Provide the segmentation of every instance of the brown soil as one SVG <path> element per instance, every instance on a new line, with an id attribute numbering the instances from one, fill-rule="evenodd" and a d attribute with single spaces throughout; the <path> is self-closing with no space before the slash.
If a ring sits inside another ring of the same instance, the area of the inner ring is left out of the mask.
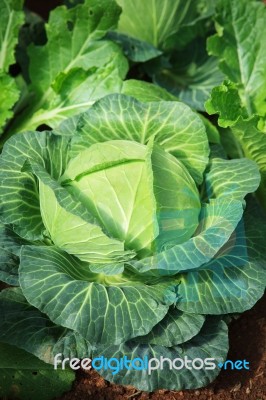
<path id="1" fill-rule="evenodd" d="M 199 390 L 169 391 L 165 391 L 161 390 L 151 393 L 140 392 L 133 388 L 125 387 L 111 384 L 98 375 L 96 371 L 82 372 L 78 373 L 76 381 L 71 392 L 67 393 L 58 400 L 120 400 L 124 399 L 133 400 L 226 400 L 234 399 L 239 400 L 266 400 L 266 378 L 264 374 L 266 363 L 266 326 L 265 322 L 266 296 L 256 304 L 253 309 L 243 314 L 239 319 L 232 322 L 229 329 L 230 347 L 228 358 L 232 360 L 245 359 L 250 362 L 250 370 L 244 370 L 222 371 L 216 380 L 207 387 Z"/>

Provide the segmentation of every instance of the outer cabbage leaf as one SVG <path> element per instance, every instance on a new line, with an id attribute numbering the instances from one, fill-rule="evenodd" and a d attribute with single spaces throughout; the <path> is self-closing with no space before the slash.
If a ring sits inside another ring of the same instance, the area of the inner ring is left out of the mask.
<path id="1" fill-rule="evenodd" d="M 198 358 L 202 359 L 209 358 L 213 358 L 219 362 L 225 361 L 228 349 L 227 325 L 224 321 L 220 321 L 214 318 L 208 318 L 199 334 L 181 346 L 167 347 L 157 345 L 145 344 L 138 344 L 132 341 L 117 346 L 111 345 L 107 347 L 103 346 L 95 351 L 95 356 L 99 356 L 103 355 L 109 358 L 113 357 L 122 358 L 125 356 L 130 360 L 137 358 L 143 359 L 146 355 L 149 359 L 156 358 L 160 360 L 161 357 L 172 360 L 176 358 L 184 359 L 186 357 L 190 360 Z M 122 370 L 113 376 L 111 370 L 99 370 L 100 374 L 106 379 L 117 384 L 132 385 L 141 390 L 152 391 L 166 386 L 170 390 L 195 389 L 206 385 L 210 382 L 218 375 L 219 371 L 218 367 L 208 370 L 204 368 L 200 369 L 189 369 L 185 368 L 179 369 L 170 369 L 167 361 L 165 361 L 163 370 L 153 370 L 149 376 L 147 369 L 141 370 Z M 177 362 L 177 366 L 180 366 L 180 362 Z"/>
<path id="2" fill-rule="evenodd" d="M 102 39 L 108 30 L 116 25 L 120 13 L 120 9 L 115 2 L 103 0 L 95 2 L 86 0 L 83 4 L 77 6 L 72 9 L 68 10 L 64 7 L 57 7 L 50 15 L 49 21 L 46 27 L 47 39 L 47 44 L 41 47 L 33 46 L 30 49 L 30 57 L 31 59 L 30 72 L 34 88 L 43 95 L 54 83 L 59 74 L 63 72 L 67 73 L 73 68 L 82 68 L 87 71 L 89 68 L 103 65 L 101 57 L 103 54 L 101 42 L 96 41 Z M 44 64 L 40 71 L 39 64 L 41 60 Z M 106 43 L 104 40 L 103 44 L 105 52 Z M 97 53 L 90 53 L 92 48 Z M 58 51 L 60 51 L 61 58 L 58 57 Z M 60 49 L 58 46 L 58 40 L 60 40 Z M 58 61 L 53 63 L 53 58 Z"/>
<path id="3" fill-rule="evenodd" d="M 217 254 L 215 258 L 198 270 L 190 272 L 181 276 L 181 282 L 179 288 L 180 300 L 177 305 L 178 309 L 189 312 L 208 314 L 225 314 L 238 312 L 242 312 L 252 307 L 264 293 L 266 282 L 266 273 L 264 251 L 264 244 L 266 215 L 262 212 L 258 212 L 258 204 L 255 206 L 257 209 L 256 213 L 250 211 L 250 206 L 248 201 L 248 207 L 244 214 L 244 220 L 239 223 L 237 228 L 228 241 L 220 250 Z"/>
<path id="4" fill-rule="evenodd" d="M 12 107 L 13 107 L 19 98 L 19 91 L 16 84 L 15 80 L 7 74 L 0 72 L 0 136 L 3 131 L 5 124 L 13 115 Z"/>
<path id="5" fill-rule="evenodd" d="M 0 340 L 8 344 L 16 346 L 34 355 L 46 363 L 53 363 L 54 355 L 61 353 L 63 358 L 69 357 L 84 358 L 91 356 L 92 347 L 82 336 L 77 333 L 56 325 L 51 322 L 47 316 L 29 304 L 23 295 L 19 287 L 14 289 L 6 289 L 0 292 L 0 304 L 1 308 L 0 321 Z"/>
<path id="6" fill-rule="evenodd" d="M 18 34 L 20 26 L 23 24 L 24 18 L 22 10 L 23 0 L 2 0 L 0 6 L 0 71 L 8 72 L 9 66 L 15 63 L 15 56 L 14 49 L 18 42 Z"/>
<path id="7" fill-rule="evenodd" d="M 157 57 L 163 53 L 160 50 L 148 43 L 122 33 L 116 31 L 107 33 L 107 38 L 114 41 L 121 46 L 126 57 L 130 60 L 134 62 L 144 62 Z"/>
<path id="8" fill-rule="evenodd" d="M 156 48 L 163 49 L 163 50 L 174 47 L 182 46 L 193 38 L 196 33 L 193 28 L 200 19 L 205 18 L 213 12 L 213 1 L 206 2 L 205 0 L 202 1 L 188 0 L 185 4 L 180 0 L 173 2 L 170 0 L 165 0 L 163 3 L 159 0 L 147 0 L 144 2 L 140 0 L 133 1 L 119 0 L 118 3 L 122 8 L 122 13 L 118 27 L 118 31 L 148 43 Z"/>
<path id="9" fill-rule="evenodd" d="M 202 183 L 203 173 L 208 163 L 209 147 L 204 125 L 200 118 L 187 106 L 178 102 L 161 102 L 141 103 L 130 97 L 122 95 L 110 95 L 100 100 L 95 104 L 85 113 L 79 119 L 77 130 L 77 137 L 73 139 L 73 143 L 72 150 L 73 154 L 77 154 L 89 145 L 98 142 L 103 142 L 109 140 L 119 140 L 123 139 L 135 141 L 146 144 L 153 135 L 156 143 L 160 144 L 164 149 L 172 154 L 185 165 L 193 179 L 198 183 Z"/>
<path id="10" fill-rule="evenodd" d="M 25 246 L 22 251 L 19 271 L 20 283 L 23 293 L 28 301 L 47 315 L 56 324 L 75 330 L 93 345 L 98 343 L 114 343 L 118 344 L 136 336 L 147 334 L 155 324 L 159 322 L 167 313 L 170 304 L 176 300 L 175 289 L 176 279 L 161 281 L 160 283 L 149 281 L 145 285 L 145 280 L 130 274 L 122 274 L 111 277 L 93 274 L 89 269 L 87 264 L 53 246 L 38 247 L 34 246 Z"/>
<path id="11" fill-rule="evenodd" d="M 179 101 L 176 97 L 172 95 L 166 90 L 151 83 L 134 79 L 130 79 L 123 82 L 119 93 L 134 97 L 136 99 L 141 102 L 166 101 Z M 54 129 L 55 132 L 61 135 L 71 137 L 73 134 L 73 132 L 76 132 L 79 119 L 79 115 L 75 115 L 74 117 L 68 118 L 62 122 L 59 126 Z"/>
<path id="12" fill-rule="evenodd" d="M 156 325 L 153 328 L 147 335 L 138 337 L 134 339 L 134 342 L 142 344 L 153 344 L 162 346 L 171 347 L 186 342 L 198 334 L 202 327 L 205 321 L 205 316 L 197 314 L 192 314 L 184 313 L 172 306 L 167 314 L 162 321 L 161 321 Z"/>
<path id="13" fill-rule="evenodd" d="M 208 46 L 209 54 L 219 57 L 219 66 L 230 80 L 220 86 L 213 89 L 211 97 L 206 104 L 206 109 L 209 114 L 219 113 L 219 124 L 223 127 L 230 127 L 236 142 L 243 155 L 257 162 L 261 173 L 262 179 L 258 195 L 262 205 L 266 208 L 265 148 L 266 150 L 265 128 L 266 100 L 266 71 L 265 67 L 266 59 L 266 51 L 264 43 L 264 37 L 266 33 L 266 8 L 262 2 L 245 0 L 237 1 L 226 1 L 220 1 L 217 11 L 217 34 L 209 39 Z M 258 116 L 264 117 L 264 121 L 259 121 Z"/>
<path id="14" fill-rule="evenodd" d="M 62 395 L 65 391 L 70 390 L 75 377 L 74 371 L 68 370 L 61 370 L 55 371 L 52 366 L 45 363 L 27 352 L 16 347 L 4 343 L 0 343 L 0 351 L 1 355 L 0 364 L 0 394 L 1 398 L 15 398 L 21 400 L 34 400 L 37 398 L 40 400 L 49 400 L 54 397 Z"/>
<path id="15" fill-rule="evenodd" d="M 0 136 L 6 123 L 13 115 L 12 109 L 19 98 L 19 91 L 16 84 L 15 79 L 11 77 L 8 73 L 10 65 L 15 64 L 15 48 L 18 42 L 18 37 L 19 29 L 24 21 L 24 15 L 22 11 L 23 0 L 3 0 L 0 4 Z"/>
<path id="16" fill-rule="evenodd" d="M 265 263 L 262 248 L 266 218 L 263 212 L 258 216 L 252 218 L 248 207 L 244 214 L 244 223 L 242 219 L 226 242 L 211 260 L 202 265 L 200 269 L 182 274 L 179 289 L 180 300 L 177 306 L 181 311 L 207 314 L 224 314 L 244 311 L 252 307 L 263 294 L 266 282 Z M 227 161 L 225 160 L 213 159 L 210 170 L 206 177 L 207 192 L 210 197 L 214 196 L 228 203 L 228 197 L 239 201 L 243 200 L 247 193 L 252 192 L 257 189 L 260 179 L 255 163 L 245 159 Z M 254 236 L 254 226 L 258 229 Z M 219 178 L 223 172 L 223 179 Z"/>
<path id="17" fill-rule="evenodd" d="M 127 70 L 127 62 L 120 49 L 116 44 L 106 40 L 102 40 L 108 30 L 115 27 L 120 13 L 120 9 L 113 0 L 86 0 L 84 4 L 80 4 L 73 8 L 67 10 L 65 6 L 56 8 L 50 15 L 49 21 L 46 26 L 47 42 L 44 46 L 31 45 L 28 50 L 30 59 L 29 72 L 31 83 L 31 91 L 33 98 L 25 109 L 10 128 L 8 135 L 29 129 L 34 129 L 43 123 L 52 127 L 57 125 L 66 118 L 85 110 L 97 99 L 107 94 L 119 91 Z"/>
<path id="18" fill-rule="evenodd" d="M 29 132 L 24 135 L 13 136 L 4 147 L 0 162 L 0 196 L 2 200 L 0 208 L 1 220 L 6 224 L 13 224 L 13 229 L 22 237 L 28 240 L 41 240 L 45 229 L 42 219 L 40 210 L 38 188 L 38 183 L 33 175 L 25 170 L 23 173 L 22 169 L 26 160 L 34 161 L 40 165 L 44 165 L 51 174 L 53 179 L 57 179 L 63 172 L 68 161 L 68 153 L 69 139 L 53 135 L 47 132 L 41 133 L 33 132 Z"/>
<path id="19" fill-rule="evenodd" d="M 123 81 L 120 93 L 129 96 L 133 97 L 141 102 L 169 101 L 179 101 L 178 98 L 165 89 L 152 83 L 147 82 L 133 79 Z M 79 118 L 78 116 L 74 116 L 76 117 L 69 118 L 60 124 L 60 125 L 54 130 L 62 135 L 67 135 L 71 136 L 76 129 Z M 220 143 L 220 137 L 218 129 L 206 118 L 202 114 L 198 114 L 205 126 L 206 132 L 210 143 Z"/>
<path id="20" fill-rule="evenodd" d="M 261 126 L 261 121 L 256 116 L 251 119 L 246 121 L 240 119 L 236 125 L 232 127 L 232 131 L 236 139 L 241 146 L 243 151 L 244 156 L 249 158 L 255 161 L 259 168 L 261 176 L 261 183 L 258 190 L 258 198 L 266 211 L 266 156 L 265 158 L 266 150 L 266 134 L 265 130 Z M 263 122 L 266 123 L 266 120 Z"/>
<path id="21" fill-rule="evenodd" d="M 19 258 L 21 246 L 29 243 L 14 233 L 11 226 L 0 224 L 0 280 L 8 284 L 17 286 L 19 285 L 18 278 L 18 274 Z"/>
<path id="22" fill-rule="evenodd" d="M 205 40 L 201 40 L 197 39 L 191 43 L 182 51 L 173 52 L 169 60 L 169 67 L 163 66 L 156 71 L 153 75 L 153 82 L 165 88 L 179 99 L 193 108 L 200 111 L 205 111 L 204 104 L 208 98 L 212 89 L 223 81 L 224 76 L 219 69 L 217 60 L 213 57 L 208 57 L 205 48 Z"/>
<path id="23" fill-rule="evenodd" d="M 179 101 L 176 97 L 172 95 L 166 90 L 151 83 L 134 79 L 130 79 L 123 82 L 121 93 L 133 97 L 139 101 L 143 102 L 166 101 Z"/>
<path id="24" fill-rule="evenodd" d="M 51 127 L 55 127 L 67 118 L 87 110 L 95 101 L 108 94 L 113 93 L 120 92 L 122 84 L 122 77 L 124 77 L 127 69 L 127 64 L 120 50 L 115 44 L 106 41 L 105 44 L 102 40 L 101 46 L 95 59 L 99 59 L 99 66 L 93 67 L 87 72 L 81 68 L 74 68 L 67 72 L 61 72 L 58 76 L 46 99 L 37 103 L 32 110 L 26 110 L 22 117 L 19 117 L 18 123 L 11 127 L 11 132 L 23 130 L 34 129 L 43 124 L 49 125 Z M 124 64 L 123 73 L 120 73 L 118 68 Z M 22 122 L 20 126 L 20 119 Z"/>
<path id="25" fill-rule="evenodd" d="M 133 97 L 139 101 L 144 102 L 167 101 L 179 101 L 177 97 L 171 94 L 170 92 L 163 88 L 154 84 L 148 82 L 131 79 L 123 82 L 121 93 Z M 205 127 L 209 142 L 215 144 L 220 144 L 220 137 L 218 129 L 205 117 L 201 114 L 198 114 L 205 126 Z M 71 123 L 71 120 L 68 122 Z"/>
<path id="26" fill-rule="evenodd" d="M 182 271 L 192 270 L 197 269 L 212 259 L 219 250 L 227 241 L 233 232 L 241 218 L 243 213 L 241 202 L 234 200 L 230 200 L 226 199 L 217 199 L 208 204 L 203 205 L 199 219 L 200 223 L 196 233 L 192 238 L 183 243 L 176 245 L 172 244 L 171 248 L 154 255 L 141 260 L 133 260 L 129 263 L 134 269 L 140 273 L 146 273 L 159 276 L 168 275 L 174 275 Z"/>
<path id="27" fill-rule="evenodd" d="M 255 162 L 247 159 L 246 158 L 233 160 L 225 160 L 217 158 L 212 158 L 210 171 L 206 174 L 206 178 L 205 182 L 207 191 L 208 198 L 217 197 L 222 197 L 234 199 L 242 201 L 247 194 L 250 193 L 255 192 L 259 185 L 260 181 L 260 174 L 257 166 Z"/>
<path id="28" fill-rule="evenodd" d="M 212 97 L 206 104 L 207 111 L 211 114 L 218 113 L 219 115 L 219 123 L 222 127 L 226 127 L 230 126 L 231 132 L 224 132 L 224 140 L 234 140 L 234 147 L 236 144 L 238 154 L 236 154 L 237 157 L 244 156 L 256 162 L 259 168 L 261 175 L 261 183 L 258 192 L 258 196 L 262 205 L 266 208 L 266 161 L 265 157 L 266 147 L 266 138 L 265 129 L 262 124 L 265 124 L 265 119 L 261 119 L 257 116 L 248 117 L 248 112 L 241 103 L 240 97 L 235 85 L 227 83 L 212 90 Z M 233 138 L 229 138 L 231 134 Z"/>
<path id="29" fill-rule="evenodd" d="M 210 115 L 219 114 L 219 118 L 218 122 L 220 126 L 226 128 L 226 127 L 234 125 L 241 117 L 245 119 L 248 118 L 248 112 L 246 108 L 242 105 L 237 85 L 229 81 L 225 81 L 222 85 L 214 88 L 211 93 L 211 98 L 205 103 L 205 107 L 207 111 Z"/>
<path id="30" fill-rule="evenodd" d="M 246 109 L 249 116 L 255 113 L 260 115 L 264 115 L 266 111 L 266 71 L 265 67 L 266 59 L 266 50 L 264 42 L 264 38 L 266 35 L 266 9 L 264 4 L 258 1 L 240 0 L 221 0 L 217 9 L 216 24 L 217 22 L 217 34 L 209 39 L 208 44 L 208 48 L 209 54 L 219 57 L 219 65 L 221 69 L 230 80 L 237 85 L 238 94 L 240 98 L 242 106 Z M 236 113 L 235 120 L 238 117 Z"/>

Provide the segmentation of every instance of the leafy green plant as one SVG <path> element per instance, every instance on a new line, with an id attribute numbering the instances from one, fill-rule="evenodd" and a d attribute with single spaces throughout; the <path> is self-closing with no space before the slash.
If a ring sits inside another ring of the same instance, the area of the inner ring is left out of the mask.
<path id="1" fill-rule="evenodd" d="M 220 69 L 226 74 L 227 81 L 212 90 L 211 98 L 206 104 L 206 109 L 209 114 L 219 113 L 219 126 L 224 127 L 230 127 L 232 133 L 230 142 L 236 142 L 239 148 L 239 157 L 243 155 L 257 162 L 262 178 L 259 193 L 260 202 L 266 209 L 266 160 L 265 156 L 266 144 L 265 128 L 266 124 L 266 52 L 264 41 L 266 30 L 266 8 L 262 2 L 243 0 L 239 1 L 228 1 L 220 2 L 216 18 L 217 34 L 208 39 L 208 50 L 210 54 L 218 57 Z M 245 24 L 243 29 L 243 19 Z"/>
<path id="2" fill-rule="evenodd" d="M 128 58 L 138 64 L 140 70 L 144 70 L 153 82 L 165 88 L 189 105 L 197 110 L 204 111 L 204 103 L 208 98 L 213 87 L 220 84 L 223 79 L 223 73 L 219 70 L 216 58 L 207 56 L 205 41 L 207 37 L 214 28 L 211 18 L 215 10 L 216 1 L 199 1 L 189 0 L 185 4 L 181 1 L 176 1 L 166 0 L 163 4 L 158 0 L 154 0 L 128 2 L 127 0 L 118 0 L 122 8 L 122 12 L 117 31 L 110 36 L 121 44 Z M 140 21 L 139 15 L 143 16 Z"/>
<path id="3" fill-rule="evenodd" d="M 37 398 L 41 400 L 48 400 L 60 395 L 64 392 L 71 389 L 72 383 L 75 377 L 74 372 L 70 370 L 61 370 L 55 371 L 52 366 L 39 360 L 38 358 L 21 349 L 4 343 L 0 343 L 1 356 L 0 363 L 0 369 L 1 373 L 0 378 L 0 391 L 2 398 L 29 400 L 36 400 Z"/>
<path id="4" fill-rule="evenodd" d="M 259 167 L 262 178 L 258 194 L 261 205 L 266 209 L 265 162 L 265 149 L 266 81 L 265 68 L 266 54 L 264 42 L 266 19 L 265 3 L 256 0 L 226 1 L 187 1 L 185 8 L 181 1 L 176 1 L 174 9 L 171 1 L 165 1 L 163 7 L 160 1 L 134 1 L 120 0 L 119 3 L 123 8 L 116 35 L 112 38 L 121 43 L 128 58 L 138 64 L 140 69 L 144 70 L 154 83 L 163 87 L 196 110 L 205 111 L 210 115 L 219 114 L 218 124 L 223 128 L 230 128 L 231 132 L 226 135 L 227 153 L 231 158 L 231 148 L 238 148 L 237 157 L 245 156 L 255 161 Z M 243 30 L 243 14 L 246 20 L 245 27 Z M 140 22 L 139 15 L 144 15 Z M 216 28 L 216 35 L 211 36 Z"/>
<path id="5" fill-rule="evenodd" d="M 143 103 L 124 95 L 110 95 L 97 102 L 75 122 L 71 135 L 48 132 L 30 132 L 13 136 L 5 144 L 0 161 L 2 241 L 4 245 L 1 261 L 1 279 L 20 288 L 1 291 L 0 340 L 27 350 L 47 362 L 51 362 L 60 347 L 65 357 L 70 351 L 78 357 L 103 355 L 110 357 L 124 354 L 130 358 L 143 355 L 174 358 L 174 356 L 202 357 L 206 353 L 217 359 L 225 359 L 228 347 L 227 326 L 223 319 L 225 314 L 238 313 L 250 308 L 263 294 L 265 278 L 262 266 L 263 254 L 260 249 L 262 231 L 253 233 L 254 221 L 245 206 L 244 197 L 258 188 L 260 177 L 256 164 L 248 159 L 232 160 L 214 158 L 210 160 L 208 140 L 203 122 L 188 106 L 178 102 L 164 101 Z M 166 369 L 149 377 L 138 371 L 120 371 L 116 376 L 106 369 L 99 372 L 109 380 L 138 387 L 150 391 L 160 388 L 178 389 L 199 387 L 208 383 L 218 374 L 219 370 L 180 371 Z"/>
<path id="6" fill-rule="evenodd" d="M 23 24 L 24 19 L 24 15 L 22 11 L 22 0 L 15 1 L 2 1 L 0 4 L 0 136 L 3 131 L 3 128 L 7 120 L 13 116 L 12 109 L 19 97 L 19 90 L 15 80 L 9 74 L 9 67 L 15 62 L 14 53 L 14 49 L 18 41 L 18 34 L 20 26 Z"/>
<path id="7" fill-rule="evenodd" d="M 120 9 L 115 2 L 111 0 L 93 1 L 89 0 L 68 10 L 65 6 L 58 7 L 51 14 L 46 29 L 47 42 L 42 45 L 30 44 L 27 49 L 28 55 L 27 60 L 30 83 L 27 87 L 27 97 L 23 96 L 23 106 L 18 106 L 19 111 L 16 117 L 9 125 L 3 135 L 5 140 L 14 133 L 36 128 L 43 124 L 53 127 L 57 126 L 66 118 L 84 111 L 97 99 L 107 94 L 120 91 L 121 85 L 127 71 L 127 61 L 119 47 L 115 43 L 103 39 L 107 31 L 116 26 L 120 13 Z M 17 44 L 18 28 L 16 25 L 10 35 L 13 44 Z M 7 91 L 11 90 L 7 83 L 3 81 L 4 89 L 3 95 L 11 100 L 13 96 L 7 96 Z M 11 104 L 7 103 L 8 110 L 19 99 L 17 94 Z M 7 34 L 8 28 L 6 22 L 3 26 L 3 38 Z M 23 14 L 19 13 L 17 17 L 21 25 L 23 21 Z M 10 7 L 15 2 L 8 0 L 3 3 Z M 1 53 L 3 53 L 8 44 L 3 41 Z M 14 61 L 14 57 L 10 60 L 6 60 L 7 66 Z M 19 60 L 21 64 L 25 61 L 20 54 Z M 1 13 L 1 18 L 6 19 L 5 13 Z M 10 111 L 4 121 L 11 116 Z M 20 7 L 23 1 L 19 1 Z"/>
<path id="8" fill-rule="evenodd" d="M 266 217 L 255 196 L 265 205 L 265 97 L 266 90 L 264 33 L 266 24 L 265 6 L 259 1 L 190 0 L 186 2 L 159 1 L 95 0 L 68 0 L 51 12 L 47 23 L 37 16 L 23 9 L 23 0 L 3 0 L 0 4 L 0 127 L 2 152 L 0 158 L 0 277 L 6 288 L 0 292 L 0 327 L 1 361 L 0 396 L 16 396 L 22 399 L 49 398 L 69 389 L 74 376 L 72 371 L 53 371 L 55 356 L 60 353 L 63 358 L 129 358 L 204 359 L 209 356 L 217 361 L 214 369 L 171 369 L 166 362 L 163 370 L 121 370 L 115 373 L 103 367 L 99 372 L 107 380 L 149 391 L 161 388 L 174 390 L 198 388 L 210 383 L 218 374 L 228 351 L 228 325 L 231 318 L 251 308 L 264 293 L 266 278 L 265 238 Z M 50 391 L 42 393 L 44 384 Z"/>

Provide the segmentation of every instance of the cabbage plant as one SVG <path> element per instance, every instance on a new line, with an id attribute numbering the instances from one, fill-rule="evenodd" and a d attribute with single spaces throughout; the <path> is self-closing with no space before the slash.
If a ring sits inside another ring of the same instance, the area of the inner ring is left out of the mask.
<path id="1" fill-rule="evenodd" d="M 255 162 L 244 158 L 233 160 L 215 157 L 210 152 L 205 126 L 201 118 L 186 105 L 178 102 L 164 101 L 142 103 L 128 96 L 118 94 L 104 97 L 78 118 L 66 121 L 57 131 L 29 132 L 12 136 L 6 143 L 0 157 L 1 237 L 0 279 L 13 287 L 1 291 L 0 340 L 28 351 L 47 363 L 53 363 L 55 354 L 61 353 L 65 357 L 143 358 L 214 358 L 216 363 L 215 369 L 170 369 L 167 363 L 162 371 L 122 370 L 115 374 L 103 368 L 99 371 L 107 380 L 149 391 L 161 388 L 178 390 L 203 387 L 216 377 L 228 351 L 227 323 L 231 317 L 252 307 L 262 295 L 265 285 L 265 258 L 263 254 L 263 224 L 252 197 L 246 199 L 247 194 L 254 192 L 260 183 L 260 175 Z"/>

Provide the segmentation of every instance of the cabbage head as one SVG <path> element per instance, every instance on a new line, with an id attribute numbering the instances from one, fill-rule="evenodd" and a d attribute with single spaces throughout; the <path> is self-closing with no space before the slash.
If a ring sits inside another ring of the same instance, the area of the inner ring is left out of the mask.
<path id="1" fill-rule="evenodd" d="M 0 216 L 1 222 L 0 279 L 11 286 L 0 293 L 0 341 L 17 346 L 52 364 L 56 353 L 62 353 L 64 357 L 95 357 L 139 359 L 148 358 L 215 359 L 215 369 L 197 368 L 171 369 L 166 361 L 162 370 L 123 369 L 115 374 L 109 368 L 98 371 L 107 380 L 149 391 L 161 388 L 176 390 L 202 387 L 214 379 L 220 371 L 218 364 L 225 362 L 228 349 L 227 325 L 231 317 L 251 308 L 262 295 L 265 285 L 265 259 L 264 252 L 265 223 L 252 195 L 261 181 L 256 164 L 247 159 L 228 160 L 211 151 L 204 124 L 201 118 L 187 106 L 179 102 L 165 101 L 142 103 L 126 95 L 112 95 L 99 100 L 86 112 L 73 120 L 68 120 L 56 131 L 31 132 L 15 135 L 7 141 L 0 159 Z"/>

